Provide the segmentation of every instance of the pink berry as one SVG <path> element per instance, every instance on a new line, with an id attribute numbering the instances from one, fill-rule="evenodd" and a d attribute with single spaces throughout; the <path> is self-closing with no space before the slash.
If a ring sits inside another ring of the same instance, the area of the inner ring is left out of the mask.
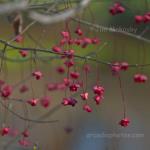
<path id="1" fill-rule="evenodd" d="M 71 80 L 67 78 L 64 78 L 63 80 L 65 85 L 68 86 L 70 85 Z"/>
<path id="2" fill-rule="evenodd" d="M 135 19 L 136 23 L 138 24 L 142 23 L 144 19 L 143 16 L 137 15 L 136 14 Z"/>
<path id="3" fill-rule="evenodd" d="M 93 88 L 93 92 L 98 95 L 101 96 L 103 96 L 104 92 L 104 87 L 97 85 L 96 84 Z"/>
<path id="4" fill-rule="evenodd" d="M 121 66 L 119 62 L 116 62 L 111 65 L 112 74 L 114 75 L 118 75 L 121 69 Z"/>
<path id="5" fill-rule="evenodd" d="M 27 136 L 28 138 L 30 134 L 28 130 L 27 129 L 23 131 L 22 134 L 23 136 L 27 138 Z"/>
<path id="6" fill-rule="evenodd" d="M 94 98 L 95 101 L 98 106 L 102 101 L 103 97 L 98 95 L 97 94 Z"/>
<path id="7" fill-rule="evenodd" d="M 5 98 L 9 97 L 12 93 L 12 87 L 10 85 L 6 85 L 2 87 L 1 92 L 1 96 Z"/>
<path id="8" fill-rule="evenodd" d="M 87 112 L 92 112 L 92 108 L 88 105 L 87 104 L 83 106 L 83 110 L 85 110 Z"/>
<path id="9" fill-rule="evenodd" d="M 62 103 L 64 106 L 68 106 L 69 105 L 73 107 L 77 104 L 77 100 L 73 98 L 64 98 Z"/>
<path id="10" fill-rule="evenodd" d="M 36 78 L 36 80 L 42 79 L 40 78 L 43 76 L 41 71 L 36 71 L 31 74 Z"/>
<path id="11" fill-rule="evenodd" d="M 15 37 L 15 41 L 18 43 L 24 42 L 23 41 L 23 36 L 22 35 L 18 35 Z"/>
<path id="12" fill-rule="evenodd" d="M 73 84 L 69 86 L 71 87 L 69 87 L 71 92 L 76 92 L 80 86 L 79 84 L 73 83 Z"/>
<path id="13" fill-rule="evenodd" d="M 89 38 L 86 37 L 82 39 L 82 48 L 86 48 L 88 45 L 92 43 L 92 40 Z"/>
<path id="14" fill-rule="evenodd" d="M 87 100 L 88 99 L 88 95 L 90 95 L 86 92 L 81 94 L 80 95 L 82 99 L 83 100 Z"/>
<path id="15" fill-rule="evenodd" d="M 39 100 L 37 99 L 31 99 L 27 101 L 29 105 L 30 104 L 32 106 L 36 106 Z"/>
<path id="16" fill-rule="evenodd" d="M 52 49 L 54 52 L 59 53 L 62 51 L 60 47 L 56 46 L 55 45 Z"/>
<path id="17" fill-rule="evenodd" d="M 48 108 L 50 104 L 51 98 L 47 96 L 45 97 L 44 97 L 40 100 L 41 104 L 44 108 Z"/>
<path id="18" fill-rule="evenodd" d="M 141 75 L 140 79 L 141 81 L 141 83 L 145 83 L 148 79 L 149 78 L 145 75 Z"/>
<path id="19" fill-rule="evenodd" d="M 69 105 L 69 102 L 68 98 L 64 98 L 62 104 L 65 106 Z"/>

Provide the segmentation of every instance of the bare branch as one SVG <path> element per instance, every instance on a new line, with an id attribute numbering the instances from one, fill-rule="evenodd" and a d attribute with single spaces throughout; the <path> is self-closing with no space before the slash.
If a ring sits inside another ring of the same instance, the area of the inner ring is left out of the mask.
<path id="1" fill-rule="evenodd" d="M 59 22 L 67 19 L 71 17 L 72 17 L 78 13 L 79 13 L 89 4 L 91 0 L 83 0 L 74 8 L 72 8 L 64 11 L 64 12 L 57 14 L 51 15 L 53 16 L 38 13 L 34 11 L 31 11 L 29 14 L 30 18 L 31 18 L 37 21 L 38 22 L 46 24 L 49 24 Z"/>

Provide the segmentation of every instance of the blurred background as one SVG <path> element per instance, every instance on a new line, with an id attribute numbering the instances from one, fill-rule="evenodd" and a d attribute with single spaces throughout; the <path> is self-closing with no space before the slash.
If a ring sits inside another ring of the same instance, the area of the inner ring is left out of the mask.
<path id="1" fill-rule="evenodd" d="M 128 71 L 121 73 L 122 85 L 127 106 L 127 115 L 131 122 L 128 128 L 123 128 L 118 125 L 119 120 L 122 119 L 123 113 L 123 108 L 120 88 L 118 79 L 112 75 L 110 67 L 102 64 L 99 65 L 100 75 L 100 84 L 105 87 L 105 93 L 103 102 L 100 106 L 96 106 L 91 100 L 90 104 L 93 109 L 93 113 L 87 113 L 82 110 L 83 103 L 77 94 L 78 104 L 76 107 L 67 107 L 59 106 L 64 96 L 64 92 L 47 92 L 47 95 L 52 97 L 51 105 L 48 109 L 44 109 L 39 106 L 33 109 L 29 106 L 29 114 L 30 118 L 36 119 L 46 114 L 45 120 L 58 120 L 58 122 L 49 124 L 44 124 L 28 123 L 33 127 L 29 130 L 31 134 L 30 139 L 37 147 L 36 149 L 43 150 L 125 150 L 129 149 L 136 150 L 149 150 L 150 145 L 149 141 L 150 135 L 150 121 L 149 119 L 150 113 L 149 109 L 150 103 L 149 99 L 150 95 L 149 81 L 144 84 L 135 84 L 133 80 L 134 73 L 144 73 L 149 77 L 150 72 L 149 67 L 139 68 L 130 68 Z M 99 60 L 110 62 L 122 61 L 126 61 L 130 64 L 145 64 L 150 63 L 150 44 L 141 40 L 118 33 L 114 33 L 102 30 L 97 30 L 84 24 L 81 24 L 81 29 L 85 32 L 86 36 L 93 37 L 97 37 L 101 39 L 100 47 L 89 46 L 87 49 L 79 49 L 75 47 L 76 54 L 83 56 L 96 52 Z M 150 38 L 149 24 L 136 25 L 133 17 L 137 14 L 143 14 L 149 11 L 150 7 L 150 0 L 128 0 L 120 1 L 126 9 L 125 13 L 121 15 L 113 16 L 109 14 L 109 8 L 117 1 L 109 0 L 93 0 L 80 17 L 85 20 L 100 25 L 118 30 L 123 30 L 129 32 L 138 36 L 142 34 L 146 39 Z M 65 27 L 65 22 L 55 24 L 45 25 L 37 23 L 31 27 L 24 35 L 24 41 L 21 45 L 22 47 L 43 48 L 50 48 L 57 43 L 60 38 L 60 33 Z M 1 74 L 1 79 L 5 79 L 9 84 L 14 84 L 28 76 L 31 70 L 31 60 L 27 58 L 22 58 L 17 51 L 10 48 L 6 51 L 7 60 L 4 59 L 3 71 Z M 32 81 L 33 88 L 35 97 L 40 97 L 44 96 L 45 84 L 62 80 L 64 76 L 59 75 L 55 70 L 57 66 L 62 65 L 62 62 L 57 59 L 52 59 L 48 61 L 44 61 L 37 60 L 36 67 L 44 73 L 45 78 L 38 82 Z M 14 32 L 11 24 L 8 19 L 8 15 L 1 15 L 0 28 L 0 39 L 9 40 L 13 37 Z M 10 113 L 7 114 L 7 118 L 4 114 L 5 110 L 0 105 L 0 114 L 1 126 L 5 117 L 7 120 L 7 124 L 9 124 L 15 128 L 22 130 L 26 122 L 19 119 Z M 0 149 L 16 150 L 29 149 L 33 149 L 36 147 L 23 148 L 18 145 L 18 137 L 14 138 L 0 137 Z M 95 63 L 88 61 L 91 66 L 92 70 L 88 77 L 88 89 L 89 93 L 92 93 L 92 86 L 96 83 L 97 67 Z M 24 115 L 23 105 L 16 101 L 12 101 L 11 104 L 12 109 L 21 115 Z M 16 88 L 13 97 L 21 99 L 27 99 L 31 98 L 31 91 L 21 96 Z M 72 20 L 69 25 L 71 31 L 74 32 L 78 24 L 76 21 Z M 31 21 L 26 14 L 23 14 L 24 27 L 28 25 Z M 77 60 L 77 67 L 80 71 L 84 61 L 80 60 Z M 44 0 L 30 2 L 34 4 L 44 3 Z M 46 56 L 48 54 L 38 53 L 38 56 Z M 30 87 L 30 80 L 25 83 Z M 105 47 L 99 50 L 105 43 Z M 3 49 L 3 44 L 1 44 L 0 48 Z M 11 44 L 18 45 L 16 43 Z"/>

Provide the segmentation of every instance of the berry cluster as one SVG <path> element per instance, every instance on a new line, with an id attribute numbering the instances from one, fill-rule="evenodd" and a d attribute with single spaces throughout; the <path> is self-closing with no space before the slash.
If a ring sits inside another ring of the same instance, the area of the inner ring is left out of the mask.
<path id="1" fill-rule="evenodd" d="M 16 137 L 17 136 L 20 134 L 23 136 L 21 138 L 18 142 L 21 146 L 26 147 L 31 146 L 32 143 L 28 140 L 28 138 L 30 135 L 29 131 L 26 129 L 22 132 L 20 132 L 16 129 L 15 129 L 8 127 L 3 127 L 0 132 L 1 132 L 1 135 L 4 136 Z"/>
<path id="2" fill-rule="evenodd" d="M 115 15 L 124 13 L 125 12 L 125 8 L 119 3 L 115 3 L 111 8 L 110 6 L 109 12 L 112 14 L 110 15 Z"/>
<path id="3" fill-rule="evenodd" d="M 145 23 L 149 23 L 150 21 L 150 12 L 145 13 L 147 14 L 141 15 L 136 15 L 135 18 L 135 22 L 138 24 Z"/>
<path id="4" fill-rule="evenodd" d="M 121 71 L 127 71 L 129 67 L 129 64 L 126 62 L 120 62 L 122 63 L 118 62 L 115 62 L 111 64 L 111 68 L 113 76 L 114 75 L 118 75 L 120 72 Z"/>
<path id="5" fill-rule="evenodd" d="M 89 45 L 92 44 L 96 45 L 100 43 L 100 41 L 97 37 L 93 38 L 85 37 L 83 32 L 80 27 L 77 27 L 75 31 L 74 32 L 77 37 L 73 38 L 72 37 L 71 33 L 69 31 L 71 30 L 66 31 L 62 31 L 61 34 L 62 38 L 58 44 L 52 47 L 53 52 L 58 53 L 61 55 L 61 59 L 65 60 L 64 61 L 65 68 L 62 66 L 58 67 L 57 69 L 58 73 L 63 74 L 65 73 L 65 70 L 69 70 L 67 72 L 67 77 L 63 79 L 64 83 L 65 84 L 62 84 L 65 90 L 69 89 L 69 91 L 74 93 L 79 91 L 80 88 L 84 89 L 85 84 L 81 81 L 80 80 L 80 73 L 75 69 L 71 71 L 72 68 L 75 68 L 75 64 L 74 59 L 75 51 L 76 50 L 72 49 L 67 50 L 63 48 L 65 47 L 63 46 L 68 45 L 67 47 L 73 46 L 74 45 L 82 47 L 80 48 L 85 48 Z M 100 104 L 100 103 L 103 98 L 104 89 L 102 90 L 100 86 L 97 86 L 97 90 L 95 85 L 95 95 L 94 99 L 96 102 L 96 104 Z M 64 97 L 62 103 L 65 106 L 71 105 L 69 106 L 74 106 L 77 104 L 77 100 L 72 97 L 66 98 L 68 97 Z M 81 99 L 84 100 L 84 101 L 89 99 L 89 94 L 87 91 L 83 90 L 83 93 L 80 94 Z M 88 112 L 92 112 L 92 108 L 87 104 L 85 104 L 82 109 Z M 58 89 L 58 84 L 50 84 L 48 88 L 51 90 L 55 90 Z M 83 70 L 86 74 L 90 71 L 90 69 L 89 65 L 84 65 Z"/>

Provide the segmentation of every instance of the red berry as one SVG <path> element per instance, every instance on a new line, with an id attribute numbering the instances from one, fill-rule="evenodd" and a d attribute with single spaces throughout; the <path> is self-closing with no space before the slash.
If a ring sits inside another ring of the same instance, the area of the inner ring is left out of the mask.
<path id="1" fill-rule="evenodd" d="M 120 13 L 124 13 L 125 12 L 125 8 L 121 6 L 117 7 L 117 12 Z"/>
<path id="2" fill-rule="evenodd" d="M 150 16 L 146 14 L 146 16 L 145 14 L 143 18 L 144 22 L 145 23 L 146 23 L 150 22 Z"/>
<path id="3" fill-rule="evenodd" d="M 100 42 L 101 41 L 97 38 L 93 38 L 92 40 L 92 44 L 99 44 Z"/>
<path id="4" fill-rule="evenodd" d="M 74 66 L 74 61 L 72 60 L 67 61 L 69 60 L 65 61 L 65 63 L 64 64 L 68 67 L 70 67 Z"/>
<path id="5" fill-rule="evenodd" d="M 62 31 L 61 34 L 63 38 L 68 39 L 70 36 L 69 32 L 65 31 Z"/>
<path id="6" fill-rule="evenodd" d="M 65 73 L 65 71 L 64 67 L 60 66 L 57 68 L 57 72 L 61 74 Z"/>
<path id="7" fill-rule="evenodd" d="M 68 41 L 65 39 L 61 39 L 59 44 L 61 45 L 59 46 L 62 46 Z"/>
<path id="8" fill-rule="evenodd" d="M 10 129 L 11 128 L 5 127 L 3 129 L 2 127 L 1 134 L 3 136 L 4 136 L 8 134 Z"/>
<path id="9" fill-rule="evenodd" d="M 75 39 L 74 43 L 77 45 L 81 45 L 82 41 L 81 39 Z"/>
<path id="10" fill-rule="evenodd" d="M 78 79 L 80 75 L 78 72 L 71 72 L 70 74 L 71 78 L 76 79 Z"/>
<path id="11" fill-rule="evenodd" d="M 145 83 L 148 79 L 149 78 L 145 75 L 141 74 L 135 74 L 134 77 L 134 81 L 137 83 Z"/>
<path id="12" fill-rule="evenodd" d="M 124 71 L 128 70 L 129 66 L 130 65 L 126 62 L 122 62 L 121 65 L 121 70 L 125 70 Z"/>
<path id="13" fill-rule="evenodd" d="M 69 39 L 68 42 L 69 45 L 71 45 L 75 43 L 74 39 Z"/>
<path id="14" fill-rule="evenodd" d="M 116 15 L 117 13 L 117 11 L 115 7 L 111 7 L 109 10 L 110 14 L 112 15 Z"/>
<path id="15" fill-rule="evenodd" d="M 77 35 L 82 36 L 83 34 L 82 30 L 79 28 L 77 28 L 75 32 Z"/>
<path id="16" fill-rule="evenodd" d="M 101 86 L 96 85 L 96 86 L 93 87 L 93 89 L 94 93 L 100 96 L 103 96 L 104 92 L 104 88 Z"/>
<path id="17" fill-rule="evenodd" d="M 26 57 L 28 55 L 28 51 L 24 50 L 23 50 L 19 51 L 19 52 L 22 57 Z"/>
<path id="18" fill-rule="evenodd" d="M 123 127 L 127 127 L 128 126 L 130 122 L 128 118 L 125 118 L 123 119 L 118 123 Z"/>
<path id="19" fill-rule="evenodd" d="M 74 57 L 74 53 L 75 53 L 73 49 L 69 50 L 64 51 L 64 53 L 63 58 L 68 57 L 66 58 L 72 59 Z"/>

